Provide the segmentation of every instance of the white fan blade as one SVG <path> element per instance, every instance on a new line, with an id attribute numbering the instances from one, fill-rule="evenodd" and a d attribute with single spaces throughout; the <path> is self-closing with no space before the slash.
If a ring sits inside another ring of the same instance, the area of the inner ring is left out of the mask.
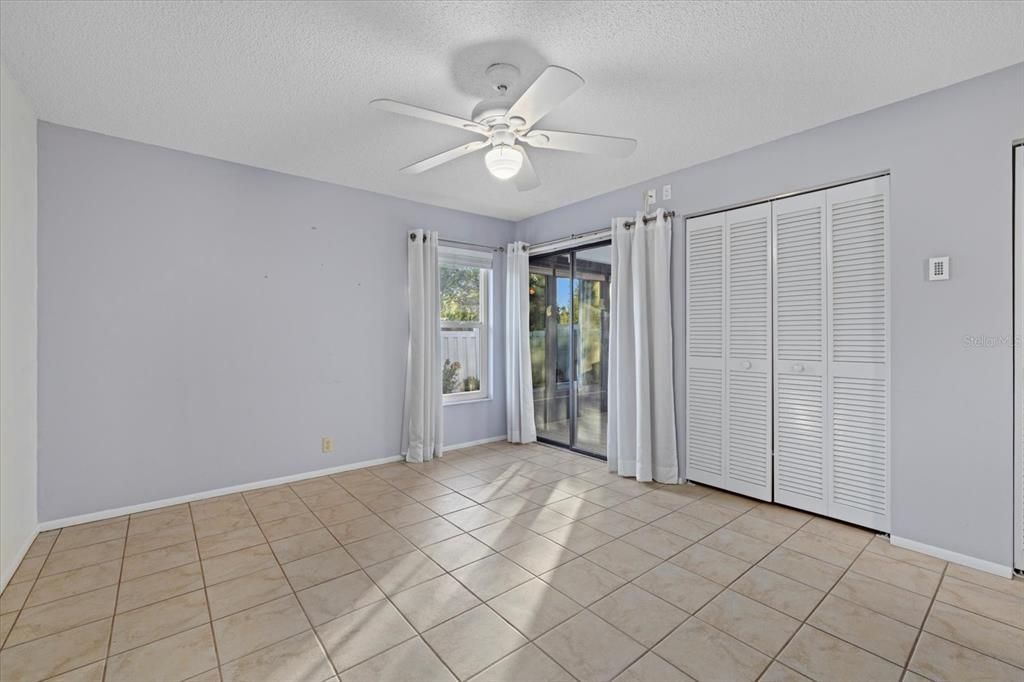
<path id="1" fill-rule="evenodd" d="M 540 186 L 540 182 L 525 149 L 519 146 L 514 147 L 519 150 L 523 155 L 523 163 L 519 171 L 513 178 L 518 191 L 523 192 L 532 190 Z"/>
<path id="2" fill-rule="evenodd" d="M 401 169 L 401 173 L 412 174 L 417 174 L 431 169 L 442 164 L 481 149 L 491 144 L 486 140 L 481 140 L 472 142 L 438 154 L 413 164 Z"/>
<path id="3" fill-rule="evenodd" d="M 403 103 L 388 99 L 377 99 L 370 102 L 370 105 L 378 109 L 429 121 L 462 129 L 484 135 L 489 135 L 488 127 L 469 120 L 417 106 Z"/>
<path id="4" fill-rule="evenodd" d="M 560 150 L 588 154 L 598 154 L 621 158 L 628 156 L 635 150 L 637 143 L 636 139 L 560 131 L 534 130 L 519 139 L 534 147 Z"/>
<path id="5" fill-rule="evenodd" d="M 584 81 L 581 77 L 573 72 L 558 66 L 548 66 L 511 107 L 505 115 L 509 118 L 518 117 L 525 120 L 527 126 L 531 126 L 542 118 L 583 85 Z"/>

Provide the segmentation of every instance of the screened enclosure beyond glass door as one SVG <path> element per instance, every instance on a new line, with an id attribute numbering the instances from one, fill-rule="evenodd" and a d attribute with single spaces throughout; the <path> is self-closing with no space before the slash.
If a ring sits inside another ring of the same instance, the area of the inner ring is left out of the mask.
<path id="1" fill-rule="evenodd" d="M 605 243 L 569 251 L 537 256 L 530 259 L 530 340 L 536 426 L 539 439 L 602 457 L 606 456 L 608 396 L 608 343 L 610 300 L 610 244 Z"/>

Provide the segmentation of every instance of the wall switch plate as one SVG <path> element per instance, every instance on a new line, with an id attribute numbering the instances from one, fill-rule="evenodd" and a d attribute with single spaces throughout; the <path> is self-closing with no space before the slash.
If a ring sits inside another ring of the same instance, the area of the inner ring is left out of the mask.
<path id="1" fill-rule="evenodd" d="M 929 258 L 928 267 L 929 281 L 948 280 L 950 273 L 950 260 L 948 256 L 944 257 Z"/>
<path id="2" fill-rule="evenodd" d="M 333 439 L 329 437 L 322 437 L 322 453 L 326 454 L 333 452 Z"/>
<path id="3" fill-rule="evenodd" d="M 662 200 L 670 200 L 672 195 L 672 188 L 670 184 L 665 184 L 667 185 L 663 185 L 662 192 Z"/>

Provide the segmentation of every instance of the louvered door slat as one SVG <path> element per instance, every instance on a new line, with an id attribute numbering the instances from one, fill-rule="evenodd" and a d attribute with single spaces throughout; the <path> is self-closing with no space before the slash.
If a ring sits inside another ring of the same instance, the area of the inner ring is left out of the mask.
<path id="1" fill-rule="evenodd" d="M 830 407 L 829 440 L 831 479 L 828 513 L 834 517 L 885 531 L 890 530 L 889 314 L 888 254 L 888 178 L 879 178 L 830 189 L 827 193 L 827 244 L 829 252 L 828 399 Z"/>
<path id="2" fill-rule="evenodd" d="M 774 378 L 775 415 L 774 444 L 774 493 L 777 502 L 823 514 L 827 512 L 828 500 L 826 373 L 826 327 L 825 192 L 819 192 L 776 201 L 772 206 L 775 250 L 774 299 L 775 353 Z"/>
<path id="3" fill-rule="evenodd" d="M 725 420 L 724 405 L 726 385 L 725 376 L 725 236 L 724 213 L 686 220 L 686 328 L 687 348 L 686 383 L 686 477 L 691 480 L 717 486 L 722 486 L 725 478 Z"/>

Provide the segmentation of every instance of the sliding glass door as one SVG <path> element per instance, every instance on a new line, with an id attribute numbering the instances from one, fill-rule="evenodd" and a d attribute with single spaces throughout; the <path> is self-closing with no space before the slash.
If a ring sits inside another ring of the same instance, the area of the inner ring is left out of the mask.
<path id="1" fill-rule="evenodd" d="M 601 457 L 606 455 L 607 427 L 608 341 L 610 302 L 610 244 L 604 243 L 572 250 L 533 257 L 530 262 L 530 337 L 536 425 L 539 439 Z"/>
<path id="2" fill-rule="evenodd" d="M 610 284 L 611 280 L 610 265 L 611 248 L 609 244 L 577 251 L 574 258 L 573 302 L 576 307 L 576 322 L 573 327 L 574 337 L 576 377 L 575 405 L 576 425 L 574 447 L 583 451 L 605 456 L 607 452 L 608 399 Z"/>
<path id="3" fill-rule="evenodd" d="M 570 332 L 572 264 L 571 254 L 561 253 L 530 258 L 530 341 L 536 427 L 540 439 L 566 446 L 571 446 L 570 429 L 571 402 L 570 387 L 572 374 L 570 362 Z"/>

